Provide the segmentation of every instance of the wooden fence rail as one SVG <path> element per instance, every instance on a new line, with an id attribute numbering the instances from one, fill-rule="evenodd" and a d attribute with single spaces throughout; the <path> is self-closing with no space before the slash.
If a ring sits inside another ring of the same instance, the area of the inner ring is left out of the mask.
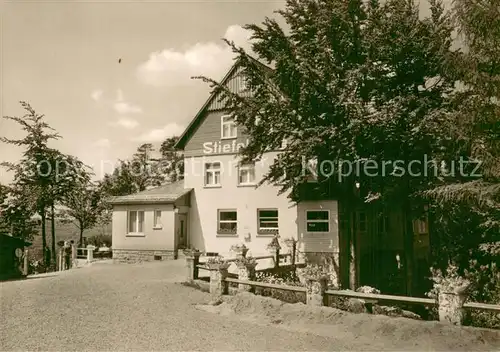
<path id="1" fill-rule="evenodd" d="M 386 302 L 412 304 L 423 305 L 429 307 L 439 307 L 438 303 L 435 299 L 414 297 L 379 294 L 363 293 L 345 290 L 325 290 L 322 294 L 350 298 L 356 298 L 361 299 L 368 303 L 372 304 L 380 302 Z M 224 281 L 228 283 L 235 283 L 241 285 L 274 289 L 305 293 L 307 294 L 308 290 L 307 287 L 292 286 L 272 284 L 248 280 L 235 279 L 226 277 Z M 460 308 L 471 310 L 489 311 L 491 312 L 500 313 L 500 305 L 486 304 L 473 302 L 469 302 L 462 305 Z M 317 302 L 324 302 L 323 298 L 314 300 Z M 307 301 L 311 300 L 308 296 Z"/>
<path id="2" fill-rule="evenodd" d="M 307 292 L 305 287 L 295 286 L 282 285 L 266 283 L 248 280 L 244 280 L 229 278 L 225 278 L 225 281 L 229 283 L 234 283 L 258 287 L 276 289 L 290 291 L 299 292 L 303 292 L 303 293 Z"/>
<path id="3" fill-rule="evenodd" d="M 437 305 L 436 301 L 434 299 L 426 298 L 415 297 L 401 296 L 380 294 L 364 293 L 357 292 L 345 290 L 327 290 L 324 294 L 342 297 L 354 298 L 361 299 L 367 301 L 371 303 L 384 302 L 415 304 L 433 307 Z"/>
<path id="4" fill-rule="evenodd" d="M 328 277 L 322 276 L 309 276 L 305 281 L 305 286 L 294 286 L 273 284 L 255 281 L 256 273 L 255 264 L 238 266 L 238 278 L 233 278 L 234 274 L 230 274 L 226 265 L 203 263 L 199 261 L 201 254 L 199 252 L 190 256 L 186 256 L 188 281 L 198 280 L 198 271 L 202 269 L 210 271 L 210 292 L 216 295 L 229 294 L 229 283 L 238 284 L 238 291 L 251 291 L 256 287 L 304 293 L 306 294 L 306 304 L 316 306 L 323 306 L 328 304 L 328 295 L 332 296 L 359 299 L 369 305 L 384 302 L 415 305 L 422 305 L 428 307 L 437 307 L 439 315 L 439 320 L 458 325 L 462 325 L 465 315 L 464 310 L 476 310 L 500 313 L 500 305 L 471 302 L 465 303 L 466 297 L 463 293 L 440 292 L 437 300 L 426 298 L 379 294 L 355 292 L 348 290 L 327 290 Z M 274 259 L 274 268 L 279 268 L 281 259 L 291 256 L 291 265 L 284 265 L 294 271 L 299 264 L 295 262 L 295 256 L 290 253 L 281 255 L 277 249 L 275 255 L 253 257 L 257 260 L 268 259 Z M 224 261 L 228 263 L 235 262 L 239 258 L 232 258 Z"/>

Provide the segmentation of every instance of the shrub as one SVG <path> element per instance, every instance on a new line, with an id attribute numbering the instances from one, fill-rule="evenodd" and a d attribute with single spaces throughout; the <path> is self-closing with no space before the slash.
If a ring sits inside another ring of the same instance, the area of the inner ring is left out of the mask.
<path id="1" fill-rule="evenodd" d="M 267 283 L 282 285 L 303 287 L 295 277 L 293 270 L 282 270 L 275 272 L 261 272 L 257 273 L 257 281 Z M 298 302 L 306 303 L 306 298 L 305 293 L 283 290 L 267 288 L 256 288 L 256 294 L 277 299 L 287 303 L 300 303 Z"/>
<path id="2" fill-rule="evenodd" d="M 469 295 L 469 301 L 478 302 L 493 304 L 500 304 L 500 271 L 495 262 L 489 263 L 491 264 L 482 265 L 476 260 L 472 260 L 470 263 L 470 269 L 465 271 L 466 278 L 471 281 L 473 285 Z M 466 319 L 465 324 L 474 326 L 487 328 L 500 329 L 500 314 L 491 312 L 475 310 L 471 310 Z"/>

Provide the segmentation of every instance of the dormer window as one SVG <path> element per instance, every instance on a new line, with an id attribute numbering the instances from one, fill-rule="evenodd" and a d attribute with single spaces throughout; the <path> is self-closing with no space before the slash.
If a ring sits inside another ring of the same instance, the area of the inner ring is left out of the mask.
<path id="1" fill-rule="evenodd" d="M 221 117 L 221 139 L 232 139 L 237 137 L 237 129 L 235 120 L 233 115 L 225 115 Z"/>

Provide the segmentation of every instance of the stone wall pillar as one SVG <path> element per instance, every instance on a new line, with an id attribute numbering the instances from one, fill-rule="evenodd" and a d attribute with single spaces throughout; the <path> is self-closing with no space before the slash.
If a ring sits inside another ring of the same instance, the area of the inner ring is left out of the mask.
<path id="1" fill-rule="evenodd" d="M 215 265 L 209 265 L 210 275 L 210 283 L 209 287 L 210 293 L 214 296 L 219 296 L 228 294 L 228 284 L 225 280 L 228 276 L 228 269 L 229 265 L 225 264 L 219 264 Z"/>
<path id="2" fill-rule="evenodd" d="M 464 311 L 463 306 L 467 297 L 466 293 L 444 292 L 439 292 L 438 297 L 438 304 L 439 320 L 441 321 L 450 323 L 456 325 L 462 325 L 465 315 Z"/>
<path id="3" fill-rule="evenodd" d="M 199 259 L 201 255 L 201 252 L 190 252 L 186 257 L 187 279 L 188 281 L 197 280 L 199 276 L 199 269 L 198 267 L 199 263 Z"/>
<path id="4" fill-rule="evenodd" d="M 251 281 L 255 281 L 256 271 L 255 269 L 257 264 L 256 262 L 250 263 L 241 262 L 237 262 L 238 270 L 238 279 L 240 280 Z M 239 283 L 241 284 L 238 284 L 238 290 L 241 292 L 252 292 L 253 288 L 253 286 Z"/>
<path id="5" fill-rule="evenodd" d="M 329 278 L 326 276 L 305 276 L 306 296 L 306 304 L 314 306 L 325 306 L 325 292 L 327 288 Z"/>

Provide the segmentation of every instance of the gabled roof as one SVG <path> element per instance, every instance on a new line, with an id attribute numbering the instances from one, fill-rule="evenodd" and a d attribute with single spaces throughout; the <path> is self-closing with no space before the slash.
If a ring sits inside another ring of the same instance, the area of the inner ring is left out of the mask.
<path id="1" fill-rule="evenodd" d="M 189 193 L 193 188 L 184 188 L 184 181 L 181 180 L 170 184 L 167 184 L 154 188 L 133 194 L 130 195 L 114 197 L 109 200 L 109 204 L 142 204 L 173 203 L 183 196 Z"/>
<path id="2" fill-rule="evenodd" d="M 207 100 L 198 112 L 182 134 L 177 142 L 174 147 L 176 149 L 183 150 L 187 142 L 202 122 L 206 112 L 208 108 L 211 104 L 217 97 L 217 92 L 213 91 Z M 238 68 L 240 63 L 240 59 L 238 58 L 226 75 L 224 77 L 220 83 L 221 85 L 225 85 L 231 78 Z M 252 60 L 259 64 L 265 69 L 272 73 L 273 69 L 265 65 L 256 59 L 250 56 L 247 56 Z"/>

